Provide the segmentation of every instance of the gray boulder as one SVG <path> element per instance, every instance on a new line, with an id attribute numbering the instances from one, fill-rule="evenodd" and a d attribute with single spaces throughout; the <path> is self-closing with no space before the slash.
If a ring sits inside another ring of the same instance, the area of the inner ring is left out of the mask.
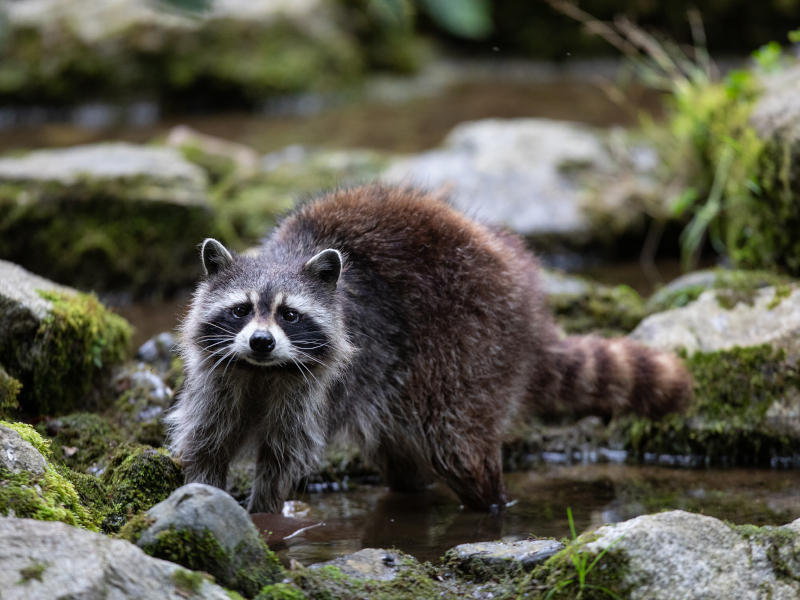
<path id="1" fill-rule="evenodd" d="M 795 599 L 800 593 L 800 563 L 796 549 L 800 542 L 796 522 L 787 527 L 733 527 L 715 518 L 681 511 L 671 511 L 653 515 L 641 516 L 625 522 L 602 527 L 594 532 L 599 538 L 584 545 L 585 550 L 596 554 L 607 549 L 607 562 L 614 563 L 615 558 L 624 565 L 622 587 L 628 587 L 631 600 L 718 600 Z"/>
<path id="2" fill-rule="evenodd" d="M 410 183 L 431 189 L 449 192 L 460 209 L 492 222 L 502 223 L 527 236 L 564 239 L 579 242 L 608 235 L 608 222 L 614 222 L 616 228 L 626 229 L 638 223 L 641 213 L 630 206 L 635 197 L 646 193 L 651 186 L 642 178 L 620 177 L 624 170 L 619 159 L 610 152 L 603 137 L 598 132 L 579 124 L 541 119 L 490 119 L 457 125 L 445 139 L 444 148 L 395 162 L 383 176 L 389 182 Z M 628 161 L 631 172 L 635 171 L 635 162 Z M 604 223 L 603 229 L 597 226 L 598 221 Z"/>
<path id="3" fill-rule="evenodd" d="M 47 463 L 41 453 L 30 443 L 22 439 L 19 433 L 8 427 L 0 425 L 0 468 L 13 473 L 26 472 L 38 477 L 43 474 Z"/>
<path id="4" fill-rule="evenodd" d="M 208 572 L 218 581 L 252 598 L 262 586 L 275 582 L 281 571 L 274 554 L 270 552 L 247 512 L 225 491 L 205 484 L 193 483 L 179 488 L 163 501 L 146 512 L 147 525 L 135 543 L 153 557 L 174 557 L 174 543 L 180 543 L 182 556 L 181 565 Z"/>
<path id="5" fill-rule="evenodd" d="M 644 319 L 630 335 L 631 338 L 656 348 L 667 350 L 686 349 L 690 354 L 698 351 L 707 352 L 730 349 L 736 346 L 746 347 L 766 344 L 785 349 L 791 354 L 800 353 L 800 290 L 794 286 L 778 287 L 769 287 L 753 291 L 750 298 L 751 304 L 746 301 L 738 301 L 730 308 L 727 297 L 719 290 L 710 290 L 702 293 L 697 300 L 684 307 L 655 314 Z"/>
<path id="6" fill-rule="evenodd" d="M 175 564 L 150 557 L 132 544 L 56 522 L 46 522 L 27 519 L 0 517 L 0 588 L 3 600 L 82 600 L 92 598 L 103 598 L 109 600 L 135 600 L 155 599 L 184 600 L 189 597 L 201 600 L 229 600 L 228 594 L 199 573 L 188 571 Z"/>

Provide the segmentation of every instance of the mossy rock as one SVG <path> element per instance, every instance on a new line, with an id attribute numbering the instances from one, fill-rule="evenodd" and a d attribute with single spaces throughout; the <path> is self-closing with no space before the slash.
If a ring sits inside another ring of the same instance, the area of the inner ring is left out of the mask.
<path id="1" fill-rule="evenodd" d="M 84 473 L 90 470 L 96 472 L 104 469 L 112 451 L 120 445 L 125 438 L 119 428 L 105 418 L 95 413 L 74 413 L 60 418 L 47 420 L 36 426 L 44 433 L 50 436 L 54 455 L 52 460 L 74 471 Z"/>
<path id="2" fill-rule="evenodd" d="M 28 451 L 41 453 L 44 466 L 42 472 L 38 473 L 23 471 L 13 472 L 0 465 L 0 515 L 51 521 L 60 521 L 73 525 L 96 531 L 99 524 L 93 511 L 84 506 L 72 483 L 45 460 L 49 452 L 48 443 L 31 427 L 25 424 L 0 421 L 0 426 L 13 430 L 20 436 L 23 444 L 30 444 Z"/>
<path id="3" fill-rule="evenodd" d="M 205 172 L 183 159 L 176 150 L 117 143 L 38 151 L 22 157 L 0 159 L 0 257 L 13 261 L 39 274 L 82 289 L 133 293 L 138 296 L 168 294 L 191 285 L 201 273 L 196 246 L 213 228 L 213 209 L 207 202 Z"/>
<path id="4" fill-rule="evenodd" d="M 692 455 L 701 457 L 705 463 L 713 465 L 768 466 L 800 452 L 800 417 L 795 416 L 795 409 L 800 407 L 800 369 L 796 359 L 789 358 L 786 352 L 766 345 L 706 353 L 698 352 L 684 360 L 695 381 L 694 398 L 685 415 L 669 415 L 658 422 L 631 416 L 612 422 L 613 434 L 624 440 L 626 449 L 640 459 L 646 454 Z"/>
<path id="5" fill-rule="evenodd" d="M 11 263 L 0 261 L 0 361 L 11 376 L 23 385 L 17 396 L 21 411 L 31 415 L 67 413 L 79 408 L 96 409 L 107 401 L 103 391 L 111 367 L 119 363 L 130 353 L 131 326 L 123 319 L 109 312 L 94 296 L 79 293 L 32 274 Z"/>
<path id="6" fill-rule="evenodd" d="M 574 335 L 579 334 L 596 333 L 609 337 L 621 336 L 631 332 L 647 314 L 644 302 L 636 291 L 625 285 L 613 287 L 587 282 L 587 287 L 583 292 L 575 294 L 553 294 L 548 296 L 548 302 L 558 322 L 567 334 Z"/>
<path id="7" fill-rule="evenodd" d="M 683 307 L 697 299 L 703 292 L 710 289 L 717 290 L 716 295 L 719 305 L 725 308 L 731 308 L 741 302 L 752 306 L 759 289 L 774 286 L 786 291 L 794 281 L 791 277 L 770 271 L 760 270 L 735 270 L 716 268 L 707 270 L 693 272 L 679 278 L 657 291 L 646 303 L 647 314 Z"/>
<path id="8" fill-rule="evenodd" d="M 165 449 L 156 449 L 146 446 L 125 444 L 115 451 L 101 479 L 103 484 L 107 487 L 110 507 L 102 523 L 102 530 L 109 532 L 117 532 L 130 517 L 143 512 L 167 498 L 172 492 L 183 484 L 183 471 Z"/>
<path id="9" fill-rule="evenodd" d="M 197 107 L 197 98 L 202 98 L 205 105 L 255 108 L 268 96 L 335 89 L 359 79 L 368 61 L 364 58 L 377 52 L 350 33 L 358 15 L 329 1 L 299 4 L 301 15 L 291 7 L 279 7 L 263 15 L 258 9 L 238 14 L 231 7 L 193 14 L 166 12 L 146 2 L 129 2 L 99 7 L 91 16 L 85 15 L 76 22 L 81 7 L 42 10 L 17 20 L 14 10 L 9 11 L 10 26 L 4 41 L 0 74 L 0 98 L 7 103 L 32 102 L 59 104 L 104 98 L 110 100 L 142 96 L 153 97 L 172 107 Z M 384 40 L 383 67 L 401 62 L 403 52 L 390 50 L 402 47 L 414 38 L 412 29 L 406 35 Z M 362 18 L 358 23 L 365 27 L 370 21 Z M 383 21 L 372 14 L 371 23 Z M 375 12 L 364 9 L 365 16 Z"/>
<path id="10" fill-rule="evenodd" d="M 284 578 L 277 557 L 269 549 L 247 513 L 232 497 L 222 490 L 203 484 L 189 484 L 178 489 L 165 500 L 153 507 L 140 517 L 136 517 L 119 533 L 152 556 L 172 561 L 192 570 L 201 570 L 210 574 L 221 584 L 233 589 L 251 599 L 265 586 Z"/>

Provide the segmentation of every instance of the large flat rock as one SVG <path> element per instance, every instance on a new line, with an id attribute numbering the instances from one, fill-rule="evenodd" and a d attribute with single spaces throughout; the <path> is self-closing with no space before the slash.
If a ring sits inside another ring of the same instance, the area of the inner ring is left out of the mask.
<path id="1" fill-rule="evenodd" d="M 745 347 L 766 344 L 785 349 L 792 354 L 800 353 L 800 288 L 784 288 L 767 287 L 753 292 L 751 305 L 746 301 L 738 302 L 731 308 L 726 307 L 724 298 L 720 301 L 720 290 L 710 290 L 701 294 L 697 300 L 684 307 L 655 314 L 645 318 L 629 336 L 633 339 L 662 350 L 677 350 L 684 349 L 691 354 L 698 351 L 707 352 L 730 349 L 736 346 Z"/>
<path id="2" fill-rule="evenodd" d="M 200 167 L 189 162 L 175 149 L 115 142 L 111 143 L 86 145 L 63 149 L 39 150 L 20 157 L 0 158 L 0 185 L 10 182 L 36 184 L 54 183 L 65 187 L 76 186 L 89 183 L 94 186 L 112 186 L 123 182 L 128 186 L 119 192 L 133 198 L 183 204 L 206 204 L 208 200 L 206 190 L 206 174 Z"/>
<path id="3" fill-rule="evenodd" d="M 110 600 L 147 600 L 151 599 L 184 600 L 189 597 L 201 600 L 229 600 L 228 594 L 220 587 L 210 582 L 198 573 L 190 572 L 175 564 L 150 557 L 134 545 L 122 540 L 116 540 L 61 523 L 0 517 L 0 588 L 3 600 L 81 600 L 99 598 Z"/>
<path id="4" fill-rule="evenodd" d="M 451 131 L 441 149 L 396 161 L 383 176 L 389 182 L 408 183 L 449 193 L 459 208 L 482 219 L 506 225 L 525 235 L 564 238 L 580 241 L 598 237 L 593 211 L 616 221 L 634 222 L 637 214 L 625 208 L 627 195 L 612 193 L 614 174 L 619 170 L 600 132 L 580 124 L 542 119 L 488 119 L 460 124 Z M 609 193 L 592 194 L 590 189 L 602 180 Z"/>

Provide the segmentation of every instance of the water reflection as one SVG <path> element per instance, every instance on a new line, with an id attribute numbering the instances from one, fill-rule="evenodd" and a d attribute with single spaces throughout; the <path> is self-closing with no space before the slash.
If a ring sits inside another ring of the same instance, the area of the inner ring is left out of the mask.
<path id="1" fill-rule="evenodd" d="M 615 465 L 589 465 L 585 466 L 550 467 L 541 471 L 505 474 L 509 495 L 518 501 L 503 514 L 494 516 L 462 509 L 455 495 L 440 484 L 419 494 L 392 493 L 381 487 L 363 487 L 351 492 L 302 494 L 297 498 L 310 506 L 308 518 L 323 521 L 324 525 L 289 540 L 289 548 L 281 553 L 285 560 L 294 559 L 306 564 L 324 561 L 367 547 L 398 548 L 422 560 L 437 561 L 449 547 L 462 543 L 501 539 L 510 540 L 523 539 L 530 535 L 560 538 L 570 535 L 566 509 L 572 509 L 578 531 L 667 509 L 680 509 L 705 514 L 740 524 L 781 525 L 800 517 L 800 471 L 763 471 L 744 469 L 691 471 L 664 468 Z"/>

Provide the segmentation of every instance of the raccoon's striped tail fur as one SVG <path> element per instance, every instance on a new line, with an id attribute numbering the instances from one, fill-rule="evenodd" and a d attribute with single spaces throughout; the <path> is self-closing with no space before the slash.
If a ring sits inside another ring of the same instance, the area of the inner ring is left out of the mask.
<path id="1" fill-rule="evenodd" d="M 678 357 L 673 354 L 656 350 L 625 338 L 607 339 L 591 336 L 572 336 L 558 341 L 553 349 L 553 356 L 556 362 L 556 372 L 561 375 L 555 395 L 559 404 L 568 410 L 584 415 L 613 416 L 630 413 L 649 418 L 657 418 L 670 413 L 685 411 L 692 396 L 693 386 L 692 377 Z"/>

